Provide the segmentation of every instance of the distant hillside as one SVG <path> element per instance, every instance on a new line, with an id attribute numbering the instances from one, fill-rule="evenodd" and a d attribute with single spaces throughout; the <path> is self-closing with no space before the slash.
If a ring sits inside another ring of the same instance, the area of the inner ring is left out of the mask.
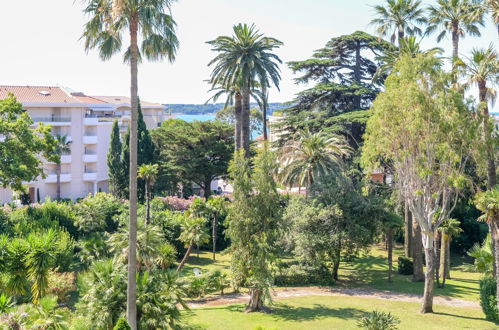
<path id="1" fill-rule="evenodd" d="M 224 103 L 217 103 L 213 104 L 165 104 L 167 111 L 171 111 L 171 113 L 175 113 L 193 115 L 199 115 L 214 114 L 220 110 L 224 107 Z M 279 110 L 286 106 L 282 103 L 270 103 L 269 108 L 268 115 L 272 114 L 274 111 Z M 257 103 L 252 103 L 251 106 L 254 107 L 258 107 Z"/>

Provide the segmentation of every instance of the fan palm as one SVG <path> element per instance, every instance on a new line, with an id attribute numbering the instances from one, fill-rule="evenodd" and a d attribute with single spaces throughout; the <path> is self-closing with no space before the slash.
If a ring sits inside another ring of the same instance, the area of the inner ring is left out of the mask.
<path id="1" fill-rule="evenodd" d="M 479 219 L 487 222 L 492 240 L 494 255 L 494 259 L 495 271 L 498 293 L 499 291 L 499 281 L 497 281 L 497 277 L 499 273 L 499 186 L 496 186 L 484 192 L 478 193 L 475 197 L 475 205 L 483 214 Z M 499 309 L 499 299 L 497 303 Z"/>
<path id="2" fill-rule="evenodd" d="M 292 140 L 286 144 L 282 150 L 280 158 L 280 163 L 284 165 L 279 175 L 283 184 L 287 186 L 292 186 L 298 184 L 300 188 L 304 186 L 309 190 L 313 183 L 320 177 L 340 169 L 343 161 L 343 157 L 348 155 L 351 150 L 347 145 L 342 138 L 334 135 L 328 135 L 321 133 L 312 133 L 309 131 L 300 131 L 296 140 Z"/>
<path id="3" fill-rule="evenodd" d="M 182 269 L 190 255 L 194 246 L 206 243 L 209 239 L 209 234 L 207 233 L 206 222 L 206 218 L 196 217 L 187 217 L 181 227 L 182 227 L 182 231 L 180 236 L 180 240 L 186 245 L 187 250 L 182 260 L 177 268 L 177 273 Z"/>
<path id="4" fill-rule="evenodd" d="M 437 47 L 426 50 L 422 50 L 420 46 L 420 42 L 417 41 L 415 36 L 410 36 L 408 37 L 404 37 L 401 41 L 400 48 L 393 51 L 388 51 L 384 54 L 377 57 L 377 60 L 383 64 L 379 66 L 377 70 L 375 75 L 373 76 L 373 80 L 378 81 L 382 81 L 383 78 L 390 74 L 395 64 L 399 58 L 406 55 L 409 56 L 414 57 L 418 54 L 426 54 L 424 55 L 435 57 L 443 53 L 443 49 Z"/>
<path id="5" fill-rule="evenodd" d="M 490 122 L 490 117 L 488 105 L 489 101 L 494 101 L 495 97 L 495 90 L 492 88 L 499 83 L 499 69 L 498 54 L 492 45 L 487 49 L 476 49 L 472 50 L 471 57 L 467 58 L 465 62 L 458 62 L 463 69 L 462 74 L 467 80 L 466 88 L 472 85 L 478 85 L 479 98 L 482 121 L 482 134 L 486 148 L 487 168 L 487 186 L 489 189 L 494 187 L 497 182 L 496 174 L 495 153 L 493 134 L 493 128 Z"/>
<path id="6" fill-rule="evenodd" d="M 491 15 L 493 21 L 497 28 L 497 29 L 499 35 L 499 0 L 487 0 L 487 2 L 486 4 L 489 11 Z"/>
<path id="7" fill-rule="evenodd" d="M 138 104 L 138 64 L 144 56 L 150 60 L 159 60 L 167 58 L 170 62 L 174 61 L 178 45 L 178 40 L 175 33 L 176 25 L 170 13 L 172 0 L 86 0 L 87 4 L 84 12 L 90 16 L 90 20 L 86 23 L 83 35 L 86 50 L 98 48 L 102 59 L 107 60 L 122 49 L 122 38 L 125 33 L 130 36 L 130 44 L 124 55 L 124 61 L 130 64 L 131 76 L 131 109 L 130 142 L 130 178 L 129 182 L 130 206 L 130 252 L 128 270 L 127 320 L 133 330 L 137 329 L 136 314 L 135 269 L 136 255 L 137 197 L 137 146 Z M 143 38 L 139 49 L 139 34 Z"/>
<path id="8" fill-rule="evenodd" d="M 438 0 L 437 5 L 428 7 L 429 14 L 427 32 L 432 33 L 438 30 L 440 31 L 436 39 L 439 43 L 449 32 L 452 37 L 453 52 L 452 50 L 453 61 L 459 57 L 459 44 L 460 38 L 464 38 L 466 34 L 479 37 L 481 35 L 480 28 L 484 26 L 484 12 L 483 7 L 471 0 Z"/>
<path id="9" fill-rule="evenodd" d="M 452 238 L 458 235 L 463 231 L 460 227 L 460 222 L 456 219 L 449 218 L 442 223 L 438 230 L 441 232 L 441 239 L 440 262 L 440 271 L 439 273 L 442 277 L 442 282 L 441 287 L 444 287 L 446 278 L 450 278 L 450 245 Z"/>
<path id="10" fill-rule="evenodd" d="M 406 34 L 411 35 L 422 35 L 422 30 L 417 26 L 426 23 L 426 19 L 424 13 L 420 0 L 386 0 L 385 6 L 381 5 L 378 5 L 374 7 L 376 18 L 369 23 L 375 27 L 377 33 L 382 37 L 390 36 L 391 43 L 395 43 L 397 39 L 400 47 Z"/>
<path id="11" fill-rule="evenodd" d="M 213 48 L 211 49 L 219 54 L 209 62 L 209 66 L 214 65 L 210 80 L 213 87 L 221 87 L 228 91 L 232 90 L 236 88 L 239 92 L 242 100 L 242 108 L 239 127 L 241 128 L 239 145 L 249 153 L 250 128 L 250 96 L 256 82 L 263 87 L 270 87 L 271 83 L 279 89 L 280 71 L 278 64 L 282 63 L 279 57 L 272 52 L 276 48 L 281 46 L 282 42 L 274 38 L 266 37 L 258 31 L 254 25 L 238 24 L 233 27 L 233 36 L 221 36 L 214 40 L 208 42 Z"/>
<path id="12" fill-rule="evenodd" d="M 66 135 L 56 135 L 56 144 L 54 149 L 54 153 L 56 157 L 56 187 L 57 185 L 56 196 L 57 200 L 60 200 L 61 196 L 61 179 L 60 181 L 61 173 L 61 156 L 71 151 L 71 146 L 70 148 L 71 142 Z"/>
<path id="13" fill-rule="evenodd" d="M 152 198 L 152 186 L 154 185 L 158 172 L 158 164 L 144 164 L 139 167 L 138 177 L 144 179 L 145 183 L 146 208 L 146 225 L 150 224 L 150 202 Z"/>
<path id="14" fill-rule="evenodd" d="M 488 234 L 482 245 L 475 243 L 471 249 L 466 253 L 471 257 L 475 259 L 474 264 L 469 268 L 473 271 L 482 273 L 486 276 L 493 276 L 494 270 L 494 258 L 492 244 L 492 240 L 490 234 Z"/>

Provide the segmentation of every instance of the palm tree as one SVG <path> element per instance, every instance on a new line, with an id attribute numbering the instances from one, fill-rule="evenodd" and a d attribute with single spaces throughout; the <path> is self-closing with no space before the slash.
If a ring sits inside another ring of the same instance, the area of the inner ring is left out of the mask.
<path id="1" fill-rule="evenodd" d="M 281 46 L 282 42 L 274 38 L 266 37 L 258 31 L 254 25 L 238 24 L 233 27 L 234 32 L 233 36 L 221 36 L 214 40 L 208 42 L 213 48 L 211 49 L 219 54 L 209 62 L 209 66 L 215 65 L 209 80 L 213 87 L 221 87 L 227 90 L 237 89 L 240 94 L 242 102 L 242 108 L 239 126 L 241 130 L 240 135 L 241 139 L 240 146 L 245 149 L 247 155 L 249 155 L 250 127 L 250 97 L 252 90 L 257 82 L 261 87 L 270 87 L 271 83 L 279 89 L 280 73 L 278 64 L 282 63 L 279 57 L 271 52 L 276 48 Z M 237 98 L 236 101 L 236 118 L 238 117 L 237 106 Z"/>
<path id="2" fill-rule="evenodd" d="M 494 255 L 492 249 L 492 241 L 490 233 L 489 233 L 486 238 L 481 245 L 479 243 L 475 243 L 471 249 L 466 253 L 471 257 L 475 259 L 474 264 L 470 267 L 470 271 L 482 273 L 485 276 L 493 276 L 494 272 Z"/>
<path id="3" fill-rule="evenodd" d="M 182 269 L 186 262 L 191 252 L 194 245 L 199 245 L 205 243 L 209 240 L 209 236 L 206 230 L 206 219 L 199 217 L 189 217 L 185 219 L 185 220 L 181 227 L 182 227 L 182 232 L 180 236 L 180 240 L 186 245 L 187 250 L 181 262 L 178 266 L 176 271 L 178 272 Z"/>
<path id="4" fill-rule="evenodd" d="M 487 2 L 486 4 L 489 11 L 491 15 L 493 21 L 497 28 L 497 29 L 499 35 L 499 0 L 487 0 Z"/>
<path id="5" fill-rule="evenodd" d="M 484 213 L 478 220 L 486 221 L 489 226 L 489 230 L 492 240 L 492 248 L 494 256 L 494 274 L 496 278 L 497 288 L 497 292 L 499 292 L 499 283 L 498 279 L 499 269 L 499 203 L 499 186 L 496 186 L 486 191 L 478 193 L 475 197 L 475 206 Z M 499 298 L 497 304 L 499 309 Z"/>
<path id="6" fill-rule="evenodd" d="M 450 245 L 452 238 L 456 236 L 463 231 L 460 227 L 460 222 L 456 219 L 449 218 L 442 223 L 438 230 L 441 232 L 441 238 L 440 261 L 440 274 L 442 278 L 442 282 L 441 287 L 443 288 L 445 284 L 446 279 L 449 278 L 450 280 Z"/>
<path id="7" fill-rule="evenodd" d="M 370 24 L 375 26 L 377 34 L 383 37 L 389 36 L 393 44 L 397 39 L 400 47 L 406 34 L 411 35 L 422 35 L 422 30 L 417 26 L 426 23 L 426 19 L 424 16 L 424 10 L 422 9 L 420 0 L 386 0 L 386 6 L 378 5 L 374 7 L 376 18 L 371 21 Z"/>
<path id="8" fill-rule="evenodd" d="M 465 63 L 459 61 L 459 65 L 464 68 L 462 73 L 468 81 L 465 87 L 477 84 L 479 93 L 479 109 L 481 110 L 482 124 L 482 135 L 486 147 L 487 169 L 487 186 L 489 190 L 497 184 L 495 157 L 495 151 L 493 137 L 493 127 L 490 122 L 490 117 L 488 105 L 489 101 L 493 101 L 495 97 L 495 92 L 493 87 L 499 83 L 499 68 L 498 55 L 492 45 L 487 49 L 476 49 L 472 50 L 471 58 L 467 58 Z"/>
<path id="9" fill-rule="evenodd" d="M 137 211 L 137 138 L 138 108 L 138 63 L 144 57 L 150 60 L 160 60 L 166 57 L 170 62 L 174 61 L 178 45 L 178 40 L 175 33 L 176 24 L 170 13 L 172 0 L 86 0 L 88 4 L 84 10 L 85 13 L 91 16 L 85 26 L 85 30 L 82 37 L 85 41 L 85 47 L 87 51 L 94 48 L 98 48 L 102 59 L 107 60 L 122 49 L 122 38 L 124 33 L 129 34 L 130 44 L 124 55 L 124 61 L 130 64 L 131 76 L 131 98 L 130 153 L 130 178 L 129 182 L 130 206 L 130 225 L 128 278 L 127 301 L 127 320 L 133 330 L 137 330 L 136 311 L 136 280 L 135 271 L 136 255 Z M 140 48 L 138 38 L 140 34 L 143 38 Z"/>
<path id="10" fill-rule="evenodd" d="M 378 68 L 373 78 L 374 81 L 382 81 L 382 79 L 391 73 L 394 66 L 398 59 L 403 56 L 409 56 L 414 57 L 418 54 L 424 54 L 428 56 L 435 57 L 443 53 L 443 49 L 436 47 L 426 50 L 422 50 L 420 46 L 420 42 L 417 42 L 416 36 L 408 36 L 410 37 L 405 37 L 401 40 L 400 47 L 397 49 L 392 51 L 388 51 L 384 54 L 377 57 L 377 60 L 382 63 Z"/>
<path id="11" fill-rule="evenodd" d="M 440 31 L 437 37 L 438 43 L 446 36 L 448 32 L 451 33 L 453 49 L 452 53 L 453 63 L 459 57 L 459 44 L 460 38 L 464 38 L 466 34 L 479 37 L 481 35 L 480 28 L 484 26 L 484 22 L 483 18 L 484 14 L 483 6 L 480 5 L 471 0 L 438 0 L 437 5 L 428 7 L 429 16 L 428 21 L 427 33 L 433 33 L 438 30 Z"/>
<path id="12" fill-rule="evenodd" d="M 61 179 L 60 181 L 61 173 L 61 156 L 71 151 L 71 146 L 70 148 L 71 142 L 66 135 L 56 135 L 56 144 L 54 149 L 56 168 L 56 186 L 57 184 L 56 196 L 57 200 L 61 200 Z"/>
<path id="13" fill-rule="evenodd" d="M 323 133 L 312 133 L 308 131 L 300 131 L 296 140 L 289 141 L 282 149 L 280 159 L 280 163 L 284 165 L 279 175 L 283 184 L 287 186 L 292 186 L 298 184 L 300 188 L 304 185 L 307 189 L 307 193 L 312 185 L 320 177 L 325 175 L 330 172 L 338 171 L 341 167 L 343 161 L 343 157 L 347 156 L 351 150 L 341 137 L 333 135 L 327 135 Z"/>
<path id="14" fill-rule="evenodd" d="M 146 225 L 150 224 L 150 203 L 152 196 L 152 186 L 154 185 L 158 172 L 158 164 L 144 164 L 139 167 L 138 177 L 144 179 L 145 183 L 146 208 Z"/>

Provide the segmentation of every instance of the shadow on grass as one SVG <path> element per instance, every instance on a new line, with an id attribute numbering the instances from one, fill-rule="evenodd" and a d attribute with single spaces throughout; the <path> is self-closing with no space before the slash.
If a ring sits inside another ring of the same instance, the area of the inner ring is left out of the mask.
<path id="1" fill-rule="evenodd" d="M 438 315 L 448 316 L 453 317 L 467 319 L 472 320 L 487 321 L 487 320 L 483 318 L 476 317 L 472 317 L 455 314 L 446 313 L 442 312 L 433 312 L 433 314 Z M 488 321 L 489 322 L 496 325 L 499 325 L 499 322 Z"/>
<path id="2" fill-rule="evenodd" d="M 280 304 L 272 307 L 273 313 L 272 315 L 275 320 L 290 321 L 298 321 L 296 322 L 314 320 L 319 318 L 330 317 L 345 319 L 355 319 L 363 316 L 367 313 L 362 310 L 354 308 L 339 308 L 337 309 L 328 307 L 320 304 L 316 304 L 312 307 L 295 307 L 282 304 Z"/>

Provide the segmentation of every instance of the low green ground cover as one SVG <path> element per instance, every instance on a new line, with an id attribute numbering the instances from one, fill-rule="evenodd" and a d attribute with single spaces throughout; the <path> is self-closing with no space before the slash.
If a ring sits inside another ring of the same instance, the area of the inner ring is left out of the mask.
<path id="1" fill-rule="evenodd" d="M 226 329 L 246 329 L 251 330 L 261 327 L 265 329 L 358 329 L 356 325 L 357 320 L 367 313 L 376 310 L 390 312 L 400 319 L 399 329 L 440 329 L 497 329 L 498 325 L 485 320 L 482 311 L 478 309 L 458 308 L 436 305 L 434 314 L 419 314 L 420 304 L 396 301 L 350 297 L 335 297 L 313 296 L 291 298 L 275 301 L 272 313 L 244 313 L 244 305 L 218 306 L 192 309 L 189 313 L 189 321 L 204 328 L 221 330 Z"/>

